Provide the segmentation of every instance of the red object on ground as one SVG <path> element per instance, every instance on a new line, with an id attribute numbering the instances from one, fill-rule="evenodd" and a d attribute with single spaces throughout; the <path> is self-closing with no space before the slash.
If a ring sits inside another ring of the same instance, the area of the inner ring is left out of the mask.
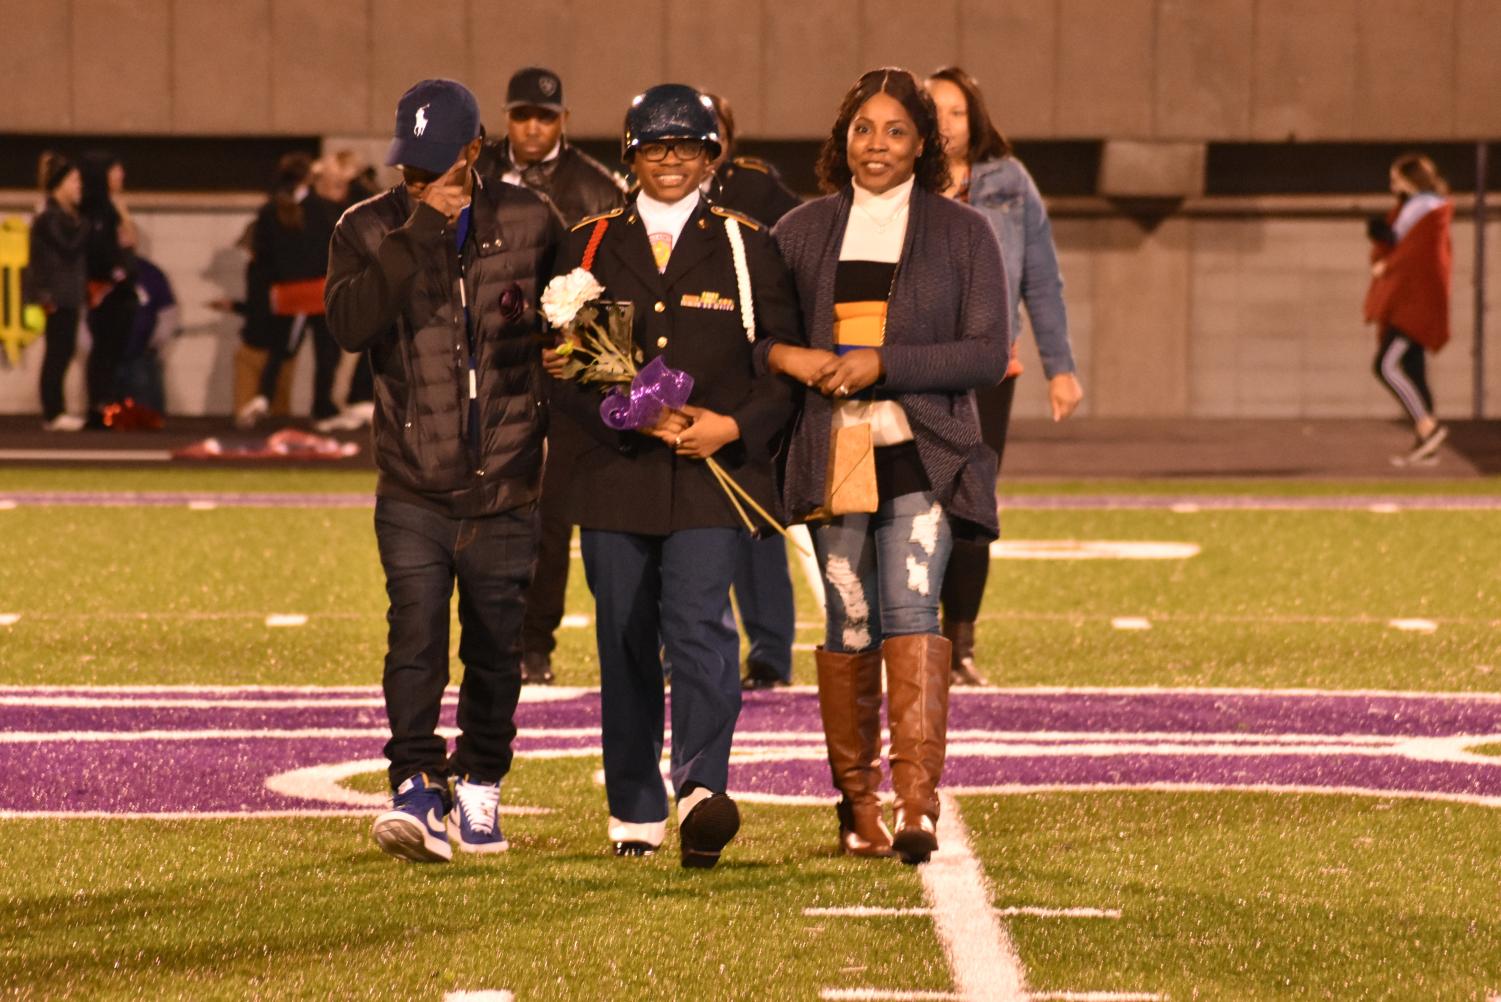
<path id="1" fill-rule="evenodd" d="M 157 431 L 162 429 L 164 425 L 163 415 L 155 409 L 138 404 L 131 398 L 127 398 L 121 402 L 108 405 L 103 409 L 101 417 L 103 425 L 113 430 L 124 431 Z"/>
<path id="2" fill-rule="evenodd" d="M 201 460 L 237 460 L 273 459 L 338 460 L 358 455 L 360 445 L 293 429 L 283 429 L 260 441 L 226 447 L 218 438 L 208 438 L 173 451 L 172 459 Z"/>
<path id="3" fill-rule="evenodd" d="M 1453 206 L 1447 203 L 1426 214 L 1397 244 L 1376 243 L 1371 259 L 1385 262 L 1385 272 L 1373 279 L 1366 297 L 1364 310 L 1366 321 L 1393 327 L 1429 351 L 1439 351 L 1449 340 L 1449 296 L 1452 268 L 1452 251 L 1450 234 Z M 1387 222 L 1394 222 L 1397 214 L 1393 209 Z"/>

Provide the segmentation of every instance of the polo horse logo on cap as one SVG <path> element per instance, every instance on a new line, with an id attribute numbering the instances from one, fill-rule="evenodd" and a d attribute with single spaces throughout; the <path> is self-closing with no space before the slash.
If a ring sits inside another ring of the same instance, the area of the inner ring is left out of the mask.
<path id="1" fill-rule="evenodd" d="M 431 104 L 425 104 L 417 109 L 415 116 L 415 122 L 413 131 L 414 135 L 419 137 L 423 135 L 428 124 L 428 119 L 426 113 Z"/>

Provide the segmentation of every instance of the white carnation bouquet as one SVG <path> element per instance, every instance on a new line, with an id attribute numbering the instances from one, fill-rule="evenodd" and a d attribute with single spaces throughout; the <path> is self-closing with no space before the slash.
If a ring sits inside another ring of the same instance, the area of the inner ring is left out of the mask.
<path id="1" fill-rule="evenodd" d="M 540 297 L 541 309 L 549 323 L 562 332 L 563 338 L 555 350 L 569 360 L 563 378 L 589 383 L 611 385 L 631 382 L 637 373 L 637 353 L 633 346 L 633 304 L 602 301 L 604 289 L 590 271 L 581 267 L 551 279 Z"/>

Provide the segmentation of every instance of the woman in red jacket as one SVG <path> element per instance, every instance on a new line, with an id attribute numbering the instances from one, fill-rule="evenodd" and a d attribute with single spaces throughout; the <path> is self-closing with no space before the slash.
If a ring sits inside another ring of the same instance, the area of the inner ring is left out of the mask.
<path id="1" fill-rule="evenodd" d="M 1393 393 L 1412 419 L 1417 441 L 1410 452 L 1393 460 L 1398 466 L 1432 459 L 1448 432 L 1433 414 L 1433 399 L 1426 380 L 1426 352 L 1437 352 L 1449 340 L 1449 293 L 1452 263 L 1450 232 L 1453 210 L 1445 180 L 1427 156 L 1408 154 L 1399 157 L 1390 168 L 1391 189 L 1399 202 L 1386 217 L 1371 220 L 1370 233 L 1373 243 L 1372 281 L 1365 303 L 1365 320 L 1379 324 L 1380 340 L 1374 366 L 1377 378 Z"/>

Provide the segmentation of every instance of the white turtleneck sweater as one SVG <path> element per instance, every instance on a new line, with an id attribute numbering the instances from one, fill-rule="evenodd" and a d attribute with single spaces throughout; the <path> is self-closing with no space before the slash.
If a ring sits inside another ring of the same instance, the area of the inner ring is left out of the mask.
<path id="1" fill-rule="evenodd" d="M 853 202 L 839 257 L 841 261 L 871 261 L 894 264 L 899 262 L 908 224 L 910 200 L 915 178 L 910 178 L 880 195 L 864 189 L 856 182 L 853 186 Z M 873 443 L 877 447 L 895 445 L 914 440 L 914 436 L 903 407 L 894 400 L 850 400 L 841 402 L 834 410 L 833 421 L 835 428 L 862 423 L 870 423 Z"/>

